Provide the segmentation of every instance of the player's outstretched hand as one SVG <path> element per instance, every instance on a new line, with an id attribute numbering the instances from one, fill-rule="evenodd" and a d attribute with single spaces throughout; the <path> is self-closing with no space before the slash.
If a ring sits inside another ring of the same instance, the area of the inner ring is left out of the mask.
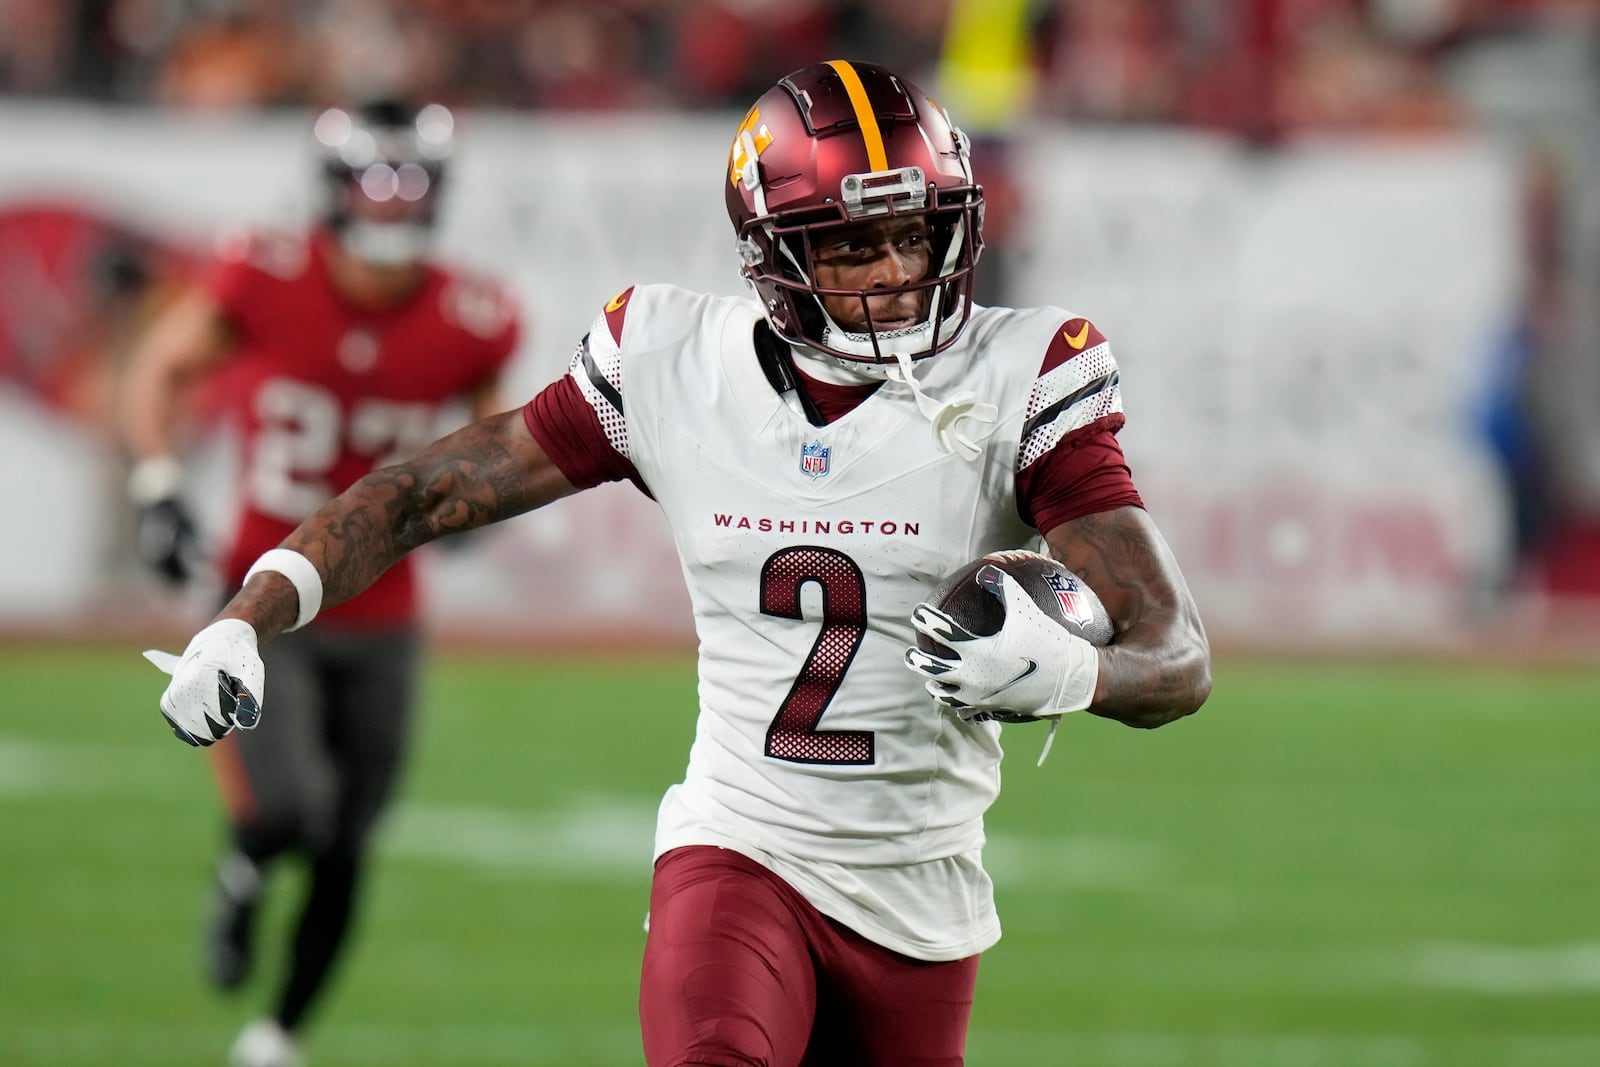
<path id="1" fill-rule="evenodd" d="M 1000 595 L 1006 613 L 1001 627 L 994 635 L 976 635 L 943 611 L 924 602 L 912 612 L 912 624 L 922 636 L 953 651 L 953 656 L 942 656 L 913 646 L 905 652 L 905 664 L 924 679 L 926 689 L 938 703 L 955 711 L 966 722 L 993 718 L 1014 721 L 1055 717 L 1087 708 L 1093 699 L 1099 674 L 1098 649 L 1043 612 L 1013 576 L 1001 571 Z"/>
<path id="2" fill-rule="evenodd" d="M 207 747 L 236 728 L 251 729 L 258 723 L 264 687 L 264 668 L 258 652 L 256 633 L 246 621 L 229 618 L 211 623 L 192 638 L 181 657 L 157 650 L 145 650 L 144 656 L 172 677 L 160 700 L 160 709 L 176 736 L 192 746 Z"/>

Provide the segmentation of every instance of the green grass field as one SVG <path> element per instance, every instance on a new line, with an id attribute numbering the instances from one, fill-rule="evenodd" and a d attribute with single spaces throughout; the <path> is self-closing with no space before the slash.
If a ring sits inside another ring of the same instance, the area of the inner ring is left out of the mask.
<path id="1" fill-rule="evenodd" d="M 1068 721 L 1045 768 L 1033 768 L 1043 727 L 1010 727 L 1006 788 L 988 823 L 1005 939 L 984 958 L 967 1062 L 978 1067 L 1069 1064 L 1091 1067 L 1591 1067 L 1600 1064 L 1600 670 L 1221 661 L 1213 700 L 1198 717 L 1150 734 L 1084 716 Z M 438 657 L 432 662 L 417 760 L 386 833 L 357 946 L 310 1038 L 313 1067 L 560 1065 L 591 1067 L 639 1063 L 634 1001 L 654 804 L 681 771 L 692 727 L 693 673 L 688 661 Z M 153 708 L 162 680 L 136 649 L 0 647 L 0 1060 L 5 1067 L 215 1067 L 237 1028 L 266 999 L 261 975 L 236 999 L 216 997 L 198 974 L 198 921 L 220 823 L 205 759 L 172 739 Z M 285 871 L 265 920 L 280 925 L 297 875 Z"/>

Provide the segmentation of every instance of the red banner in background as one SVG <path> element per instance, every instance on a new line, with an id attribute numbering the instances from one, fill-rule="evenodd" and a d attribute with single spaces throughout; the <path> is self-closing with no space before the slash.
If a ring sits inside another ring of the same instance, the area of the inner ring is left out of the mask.
<path id="1" fill-rule="evenodd" d="M 0 206 L 0 379 L 19 386 L 57 410 L 97 423 L 112 414 L 118 370 L 129 343 L 154 308 L 167 299 L 193 264 L 192 254 L 85 208 L 65 203 L 17 202 Z"/>

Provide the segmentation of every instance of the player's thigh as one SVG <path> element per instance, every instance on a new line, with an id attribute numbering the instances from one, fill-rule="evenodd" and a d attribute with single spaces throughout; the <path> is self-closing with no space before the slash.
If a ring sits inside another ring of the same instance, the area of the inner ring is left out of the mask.
<path id="1" fill-rule="evenodd" d="M 214 763 L 226 794 L 242 790 L 242 799 L 229 801 L 235 823 L 272 824 L 296 835 L 310 832 L 311 825 L 324 820 L 334 801 L 335 788 L 333 763 L 323 740 L 324 695 L 320 683 L 315 642 L 310 635 L 292 632 L 264 646 L 261 651 L 266 674 L 261 723 L 250 731 L 236 731 L 221 744 Z"/>
<path id="2" fill-rule="evenodd" d="M 396 788 L 411 743 L 421 648 L 418 632 L 411 628 L 331 634 L 328 646 L 330 665 L 327 690 L 329 704 L 326 739 L 335 760 L 340 792 L 339 839 L 347 845 L 365 840 Z"/>
<path id="3" fill-rule="evenodd" d="M 811 942 L 819 947 L 817 1021 L 804 1063 L 808 1067 L 847 1063 L 864 1067 L 959 1067 L 964 1061 L 964 1051 L 975 990 L 979 956 L 934 963 L 911 959 L 869 941 L 837 923 L 819 916 L 829 930 L 812 935 Z"/>
<path id="4" fill-rule="evenodd" d="M 644 956 L 639 1007 L 646 1060 L 649 1067 L 675 1067 L 680 1064 L 711 1064 L 735 1067 L 754 1064 L 795 1067 L 804 1055 L 815 1012 L 815 979 L 803 924 L 790 904 L 793 891 L 756 862 L 729 850 L 698 846 L 671 851 L 657 862 L 651 893 L 649 932 Z"/>

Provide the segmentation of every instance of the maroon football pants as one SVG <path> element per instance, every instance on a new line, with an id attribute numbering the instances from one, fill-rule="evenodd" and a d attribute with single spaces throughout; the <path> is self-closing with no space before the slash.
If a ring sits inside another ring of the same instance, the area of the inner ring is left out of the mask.
<path id="1" fill-rule="evenodd" d="M 818 912 L 777 875 L 737 852 L 698 845 L 672 850 L 656 863 L 639 1003 L 645 1057 L 649 1067 L 703 1064 L 719 1067 L 816 1067 L 847 1064 L 862 1067 L 961 1067 L 979 960 L 976 955 L 951 962 L 921 962 L 880 947 Z"/>

